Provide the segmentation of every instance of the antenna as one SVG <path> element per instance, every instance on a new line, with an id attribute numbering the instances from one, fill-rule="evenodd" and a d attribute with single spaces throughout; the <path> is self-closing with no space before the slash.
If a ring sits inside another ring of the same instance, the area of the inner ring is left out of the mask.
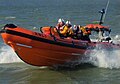
<path id="1" fill-rule="evenodd" d="M 102 25 L 105 19 L 106 14 L 109 4 L 110 0 L 108 0 L 107 4 L 104 10 L 103 8 L 102 10 L 98 12 L 102 14 L 100 20 L 99 24 L 101 25 L 101 23 Z"/>
<path id="2" fill-rule="evenodd" d="M 98 12 L 102 14 L 100 20 L 99 24 L 101 24 L 99 25 L 103 24 L 103 17 L 105 13 L 105 9 L 103 9 L 100 11 Z"/>

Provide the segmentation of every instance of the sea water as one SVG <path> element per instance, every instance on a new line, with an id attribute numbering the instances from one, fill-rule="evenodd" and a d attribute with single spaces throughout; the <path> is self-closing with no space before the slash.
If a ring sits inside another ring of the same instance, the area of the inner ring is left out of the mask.
<path id="1" fill-rule="evenodd" d="M 87 50 L 86 52 L 87 60 L 84 60 L 83 63 L 89 63 L 87 64 L 83 64 L 78 67 L 79 68 L 71 69 L 64 69 L 58 70 L 50 69 L 46 67 L 36 67 L 29 65 L 25 63 L 20 59 L 17 56 L 11 48 L 3 43 L 1 36 L 0 39 L 0 84 L 119 84 L 120 80 L 120 50 L 114 51 L 116 50 L 108 51 L 98 46 L 93 50 L 93 52 L 88 55 L 87 54 Z M 63 18 L 66 22 L 66 20 L 70 20 L 72 24 L 74 24 L 79 25 L 77 24 L 83 25 L 83 26 L 87 24 L 92 23 L 99 21 L 100 17 L 99 11 L 105 7 L 107 3 L 107 0 L 50 0 L 0 0 L 0 27 L 2 28 L 5 24 L 9 23 L 13 23 L 31 30 L 39 32 L 39 28 L 42 26 L 52 26 L 56 25 L 58 18 Z M 112 33 L 111 34 L 112 38 L 115 43 L 119 43 L 120 39 L 120 5 L 119 7 L 120 0 L 110 0 L 110 2 L 106 16 L 105 20 L 104 25 L 108 26 L 112 29 Z M 88 64 L 92 64 L 92 66 L 90 65 Z"/>

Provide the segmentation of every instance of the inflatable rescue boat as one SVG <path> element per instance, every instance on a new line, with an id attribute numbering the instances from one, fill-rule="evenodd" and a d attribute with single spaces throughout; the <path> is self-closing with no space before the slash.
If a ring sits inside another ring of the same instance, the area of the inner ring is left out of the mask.
<path id="1" fill-rule="evenodd" d="M 49 66 L 62 65 L 71 63 L 78 60 L 81 60 L 84 55 L 86 51 L 90 52 L 97 47 L 95 46 L 98 45 L 103 45 L 105 49 L 120 49 L 120 45 L 112 43 L 106 42 L 91 42 L 80 40 L 78 40 L 70 38 L 61 38 L 58 33 L 56 33 L 54 32 L 55 28 L 49 27 L 44 27 L 40 28 L 40 31 L 38 32 L 33 31 L 17 26 L 13 24 L 6 24 L 2 30 L 0 31 L 1 33 L 1 35 L 5 43 L 11 47 L 19 57 L 20 59 L 29 64 L 36 66 Z M 89 29 L 93 30 L 97 30 L 95 29 L 96 28 L 92 29 L 89 24 L 89 26 L 87 25 Z M 93 25 L 92 26 L 93 28 Z"/>

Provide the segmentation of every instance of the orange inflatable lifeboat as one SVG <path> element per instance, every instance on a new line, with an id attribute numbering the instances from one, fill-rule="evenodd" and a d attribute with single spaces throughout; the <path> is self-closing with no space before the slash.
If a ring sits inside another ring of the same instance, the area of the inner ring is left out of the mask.
<path id="1" fill-rule="evenodd" d="M 17 26 L 12 24 L 8 24 L 4 26 L 4 28 L 0 31 L 1 33 L 1 35 L 5 43 L 13 48 L 13 49 L 19 57 L 22 60 L 27 63 L 32 65 L 39 66 L 53 66 L 57 65 L 68 64 L 77 60 L 79 60 L 83 57 L 86 50 L 90 51 L 95 48 L 96 44 L 98 44 L 111 45 L 108 47 L 120 48 L 120 46 L 111 44 L 112 43 L 104 42 L 90 42 L 90 43 L 86 41 L 78 40 L 71 39 L 65 38 L 64 39 L 59 37 L 59 35 L 55 29 L 56 28 L 48 27 L 42 27 L 41 30 L 41 34 L 40 32 L 36 32 L 20 27 Z"/>

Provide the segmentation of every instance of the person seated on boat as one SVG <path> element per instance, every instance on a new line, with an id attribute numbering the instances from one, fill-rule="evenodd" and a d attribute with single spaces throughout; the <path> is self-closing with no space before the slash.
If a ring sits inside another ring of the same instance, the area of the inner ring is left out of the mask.
<path id="1" fill-rule="evenodd" d="M 82 32 L 80 28 L 80 24 L 79 26 L 75 25 L 72 27 L 73 34 L 72 38 L 75 39 L 81 39 L 82 35 Z"/>
<path id="2" fill-rule="evenodd" d="M 102 31 L 104 30 L 99 29 L 99 37 L 98 41 L 103 42 L 103 41 L 112 42 L 110 35 L 111 30 L 107 31 Z"/>
<path id="3" fill-rule="evenodd" d="M 65 24 L 65 23 L 64 19 L 61 19 L 61 17 L 58 21 L 57 25 L 56 26 L 56 27 L 58 30 L 59 31 L 63 30 L 63 28 Z"/>
<path id="4" fill-rule="evenodd" d="M 86 41 L 91 42 L 90 37 L 89 39 L 89 35 L 91 35 L 91 31 L 86 29 L 85 27 L 81 26 L 80 25 L 81 32 L 82 30 L 82 35 L 81 40 L 82 40 Z"/>
<path id="5" fill-rule="evenodd" d="M 64 37 L 71 37 L 73 35 L 72 26 L 70 21 L 66 21 L 65 27 L 64 25 L 62 32 L 61 30 L 60 33 L 63 38 Z"/>

